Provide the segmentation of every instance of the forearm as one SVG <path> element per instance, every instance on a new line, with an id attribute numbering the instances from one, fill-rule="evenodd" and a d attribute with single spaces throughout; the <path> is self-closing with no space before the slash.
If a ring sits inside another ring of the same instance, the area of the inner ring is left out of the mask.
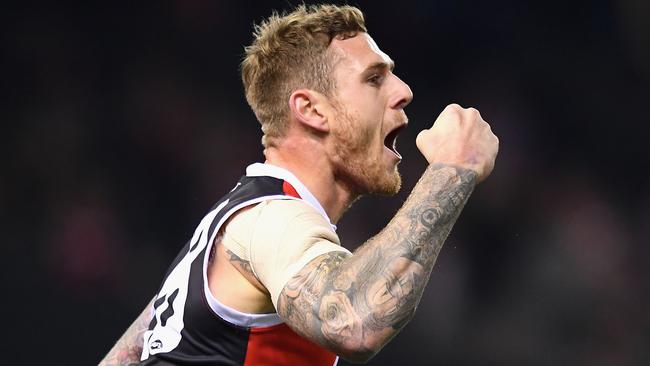
<path id="1" fill-rule="evenodd" d="M 152 301 L 145 308 L 144 310 L 125 332 L 109 352 L 100 363 L 99 366 L 113 366 L 136 365 L 139 363 L 143 345 L 143 333 L 147 330 L 152 318 Z"/>
<path id="2" fill-rule="evenodd" d="M 476 172 L 469 170 L 445 165 L 430 165 L 403 206 L 383 231 L 371 239 L 357 250 L 352 257 L 345 258 L 341 253 L 331 253 L 312 268 L 306 268 L 303 276 L 297 276 L 288 284 L 280 298 L 279 312 L 289 317 L 289 323 L 301 333 L 352 359 L 365 360 L 382 348 L 411 318 L 420 299 L 439 252 L 452 227 L 476 184 Z"/>
<path id="3" fill-rule="evenodd" d="M 439 253 L 446 239 L 475 186 L 476 173 L 470 170 L 442 165 L 431 165 L 427 170 L 413 190 L 405 203 L 384 230 L 358 249 L 342 268 L 342 273 L 335 277 L 335 282 L 340 282 L 347 276 L 357 286 L 354 290 L 356 307 L 363 322 L 362 333 L 370 350 L 376 352 L 389 340 L 411 319 L 419 302 Z M 346 275 L 346 268 L 354 269 L 350 275 Z"/>

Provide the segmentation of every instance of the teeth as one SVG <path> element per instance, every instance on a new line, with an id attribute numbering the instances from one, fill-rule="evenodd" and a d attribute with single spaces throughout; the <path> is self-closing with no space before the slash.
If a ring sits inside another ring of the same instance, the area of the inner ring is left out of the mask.
<path id="1" fill-rule="evenodd" d="M 397 138 L 399 134 L 399 133 L 402 128 L 396 128 L 387 135 L 384 142 L 385 146 L 392 152 L 400 159 L 402 158 L 396 148 Z"/>
<path id="2" fill-rule="evenodd" d="M 402 159 L 402 157 L 397 151 L 394 147 L 391 151 L 392 152 L 400 159 Z"/>
<path id="3" fill-rule="evenodd" d="M 392 139 L 392 144 L 388 145 L 388 143 L 386 146 L 388 149 L 389 150 L 400 159 L 402 158 L 396 148 L 396 137 Z"/>

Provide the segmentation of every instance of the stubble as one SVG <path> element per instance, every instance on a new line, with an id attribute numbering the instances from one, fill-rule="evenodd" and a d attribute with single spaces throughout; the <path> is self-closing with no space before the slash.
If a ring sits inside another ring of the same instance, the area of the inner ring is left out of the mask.
<path id="1" fill-rule="evenodd" d="M 334 163 L 334 173 L 336 177 L 346 183 L 353 193 L 357 195 L 372 194 L 391 196 L 399 192 L 401 185 L 401 178 L 396 164 L 392 170 L 387 169 L 383 156 L 383 146 L 373 146 L 378 143 L 372 139 L 374 131 L 362 128 L 355 118 L 346 111 L 344 107 L 336 102 L 335 107 L 339 123 L 331 130 L 338 143 L 332 155 Z"/>

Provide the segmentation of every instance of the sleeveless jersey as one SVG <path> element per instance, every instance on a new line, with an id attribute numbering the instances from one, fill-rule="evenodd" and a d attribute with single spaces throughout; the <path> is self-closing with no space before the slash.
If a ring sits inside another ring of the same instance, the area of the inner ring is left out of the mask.
<path id="1" fill-rule="evenodd" d="M 207 281 L 207 267 L 212 246 L 221 227 L 233 213 L 244 207 L 267 200 L 284 199 L 302 199 L 295 187 L 277 173 L 278 177 L 247 174 L 241 178 L 235 187 L 217 202 L 196 228 L 194 235 L 175 258 L 167 272 L 153 305 L 154 316 L 144 337 L 141 365 L 213 365 L 250 366 L 254 365 L 293 366 L 307 365 L 328 366 L 336 365 L 338 357 L 329 351 L 296 334 L 276 314 L 245 314 L 219 303 L 211 294 Z M 318 209 L 324 213 L 318 204 Z"/>

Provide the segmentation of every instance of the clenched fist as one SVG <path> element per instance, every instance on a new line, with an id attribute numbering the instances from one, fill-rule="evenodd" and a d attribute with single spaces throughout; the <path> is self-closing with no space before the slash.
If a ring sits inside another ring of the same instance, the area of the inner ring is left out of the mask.
<path id="1" fill-rule="evenodd" d="M 484 180 L 492 172 L 498 150 L 499 140 L 492 132 L 488 123 L 483 120 L 478 110 L 471 108 L 466 109 L 456 104 L 451 104 L 446 107 L 438 117 L 431 128 L 421 131 L 416 138 L 416 144 L 418 148 L 430 164 L 439 163 L 454 165 L 473 170 L 478 173 L 477 182 Z"/>

